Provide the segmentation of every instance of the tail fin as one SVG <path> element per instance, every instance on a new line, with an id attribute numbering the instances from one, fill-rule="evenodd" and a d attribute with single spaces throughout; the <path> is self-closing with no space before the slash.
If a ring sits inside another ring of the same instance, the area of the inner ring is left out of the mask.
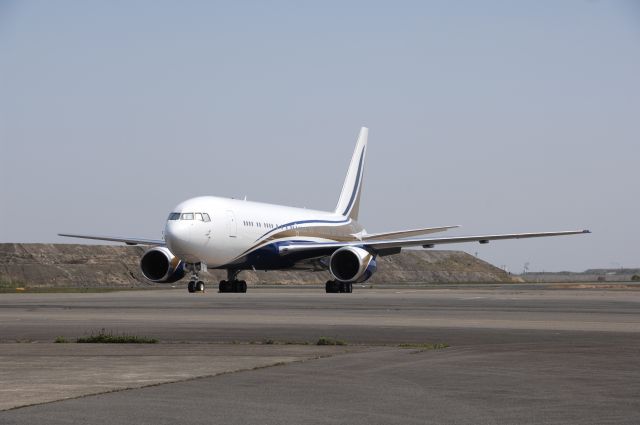
<path id="1" fill-rule="evenodd" d="M 362 127 L 359 134 L 357 142 L 343 186 L 342 190 L 335 212 L 344 216 L 357 220 L 359 211 L 360 198 L 363 178 L 365 157 L 367 145 L 368 132 L 368 128 Z"/>

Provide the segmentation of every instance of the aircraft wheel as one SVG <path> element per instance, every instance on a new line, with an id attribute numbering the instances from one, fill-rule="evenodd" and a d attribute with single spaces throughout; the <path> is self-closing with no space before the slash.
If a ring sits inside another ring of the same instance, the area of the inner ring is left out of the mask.
<path id="1" fill-rule="evenodd" d="M 247 291 L 247 285 L 246 281 L 239 281 L 239 292 L 244 293 L 248 292 Z"/>
<path id="2" fill-rule="evenodd" d="M 326 283 L 326 292 L 329 293 L 352 293 L 352 283 L 330 281 Z"/>
<path id="3" fill-rule="evenodd" d="M 219 292 L 222 293 L 227 292 L 227 281 L 223 280 L 224 281 L 220 281 L 219 286 Z"/>
<path id="4" fill-rule="evenodd" d="M 204 282 L 200 281 L 198 281 L 195 285 L 195 290 L 198 292 L 203 292 L 205 291 L 205 287 Z"/>
<path id="5" fill-rule="evenodd" d="M 194 293 L 196 289 L 196 287 L 195 289 L 196 283 L 193 281 L 189 281 L 187 288 L 189 293 Z"/>
<path id="6" fill-rule="evenodd" d="M 338 282 L 334 281 L 327 281 L 325 285 L 325 286 L 326 293 L 337 293 L 339 289 L 339 287 Z"/>

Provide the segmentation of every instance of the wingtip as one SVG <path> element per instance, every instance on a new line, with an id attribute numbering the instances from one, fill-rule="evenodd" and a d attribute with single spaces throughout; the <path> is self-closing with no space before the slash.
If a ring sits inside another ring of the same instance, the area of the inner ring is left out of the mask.
<path id="1" fill-rule="evenodd" d="M 588 229 L 584 229 L 582 232 L 582 233 L 587 234 L 593 233 Z"/>

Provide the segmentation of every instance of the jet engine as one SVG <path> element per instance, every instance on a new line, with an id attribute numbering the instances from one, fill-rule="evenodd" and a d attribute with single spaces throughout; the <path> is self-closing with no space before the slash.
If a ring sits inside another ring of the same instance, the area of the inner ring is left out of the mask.
<path id="1" fill-rule="evenodd" d="M 185 273 L 184 263 L 170 252 L 169 248 L 164 247 L 153 247 L 146 251 L 143 255 L 140 261 L 140 268 L 145 278 L 151 281 L 161 283 L 173 283 L 183 278 Z"/>
<path id="2" fill-rule="evenodd" d="M 371 277 L 376 270 L 376 261 L 374 255 L 363 248 L 347 246 L 337 250 L 331 255 L 329 263 L 329 269 L 332 276 L 339 282 L 358 283 L 364 282 Z"/>

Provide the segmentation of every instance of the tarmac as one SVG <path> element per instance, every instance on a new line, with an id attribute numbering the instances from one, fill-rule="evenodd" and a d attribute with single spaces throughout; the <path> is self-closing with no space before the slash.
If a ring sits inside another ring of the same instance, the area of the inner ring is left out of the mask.
<path id="1" fill-rule="evenodd" d="M 321 288 L 250 288 L 248 294 L 189 294 L 184 290 L 158 290 L 76 294 L 0 294 L 0 424 L 144 423 L 155 424 L 193 423 L 260 424 L 306 423 L 321 424 L 428 424 L 640 424 L 640 292 L 636 289 L 578 289 L 530 284 L 490 286 L 452 285 L 445 288 L 354 288 L 353 294 L 325 294 Z M 101 331 L 157 338 L 158 344 L 54 344 L 58 336 L 70 341 Z M 343 346 L 319 346 L 314 344 L 322 336 L 347 343 Z M 434 350 L 427 344 L 442 343 L 449 347 Z"/>

